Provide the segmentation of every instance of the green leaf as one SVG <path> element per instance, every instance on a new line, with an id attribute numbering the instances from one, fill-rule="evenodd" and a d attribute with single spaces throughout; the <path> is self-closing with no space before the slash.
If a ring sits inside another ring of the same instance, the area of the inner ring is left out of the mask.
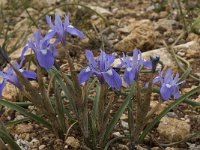
<path id="1" fill-rule="evenodd" d="M 7 126 L 10 126 L 15 125 L 20 123 L 29 121 L 31 119 L 28 117 L 23 118 L 18 120 L 10 121 L 4 124 Z"/>
<path id="2" fill-rule="evenodd" d="M 0 138 L 4 140 L 3 141 L 8 143 L 10 147 L 14 150 L 21 150 L 21 149 L 17 144 L 10 136 L 6 134 L 6 132 L 0 130 Z"/>
<path id="3" fill-rule="evenodd" d="M 200 86 L 194 89 L 182 96 L 178 99 L 176 100 L 165 109 L 149 124 L 147 126 L 144 130 L 139 138 L 138 143 L 142 143 L 145 137 L 148 133 L 161 119 L 161 118 L 165 116 L 169 111 L 177 106 L 187 98 L 200 91 Z"/>
<path id="4" fill-rule="evenodd" d="M 186 142 L 190 140 L 195 137 L 200 136 L 200 131 L 198 131 L 189 135 L 184 139 L 180 141 L 175 142 L 167 144 L 158 144 L 163 147 L 168 147 L 173 146 L 179 144 L 183 142 Z"/>
<path id="5" fill-rule="evenodd" d="M 3 122 L 0 121 L 0 139 L 4 140 L 3 141 L 8 143 L 10 147 L 14 150 L 22 150 L 20 148 L 12 138 L 11 136 L 5 127 L 3 123 Z"/>
<path id="6" fill-rule="evenodd" d="M 96 94 L 93 102 L 92 115 L 93 116 L 97 116 L 98 111 L 98 107 L 100 96 L 101 89 L 99 85 L 97 83 L 96 88 Z"/>
<path id="7" fill-rule="evenodd" d="M 190 105 L 194 107 L 196 107 L 200 106 L 200 103 L 190 99 L 186 98 L 183 102 Z"/>
<path id="8" fill-rule="evenodd" d="M 106 141 L 106 140 L 108 137 L 110 133 L 113 129 L 117 122 L 121 116 L 123 112 L 124 112 L 130 101 L 133 97 L 134 93 L 134 86 L 136 85 L 132 84 L 131 88 L 130 93 L 126 98 L 120 107 L 115 114 L 112 119 L 109 123 L 103 136 L 103 140 L 102 141 L 104 146 Z"/>
<path id="9" fill-rule="evenodd" d="M 29 112 L 25 109 L 15 104 L 14 104 L 11 102 L 1 99 L 0 101 L 0 105 L 2 105 L 17 111 L 24 115 L 25 116 L 26 116 L 35 121 L 42 124 L 43 125 L 47 128 L 50 129 L 52 129 L 52 126 L 46 121 L 42 118 L 34 114 Z"/>
<path id="10" fill-rule="evenodd" d="M 49 71 L 50 74 L 54 74 L 55 76 L 55 78 L 58 83 L 64 92 L 67 99 L 68 99 L 73 110 L 77 113 L 76 105 L 75 104 L 72 98 L 71 91 L 70 93 L 70 88 L 74 88 L 73 85 L 73 84 L 69 78 L 67 76 L 66 78 L 69 83 L 69 85 L 67 85 L 65 84 L 59 71 L 54 68 Z M 69 118 L 72 116 L 68 116 Z M 68 113 L 65 114 L 68 115 Z M 71 87 L 68 87 L 69 86 Z"/>

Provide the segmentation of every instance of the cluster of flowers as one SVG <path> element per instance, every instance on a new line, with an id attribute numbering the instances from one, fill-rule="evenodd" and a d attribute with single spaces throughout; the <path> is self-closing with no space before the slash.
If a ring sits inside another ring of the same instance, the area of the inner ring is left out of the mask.
<path id="1" fill-rule="evenodd" d="M 122 85 L 122 80 L 120 75 L 113 69 L 112 65 L 114 61 L 115 57 L 115 54 L 107 54 L 103 51 L 101 51 L 101 53 L 99 57 L 95 60 L 93 54 L 90 50 L 86 50 L 86 57 L 88 60 L 88 66 L 80 72 L 79 77 L 79 81 L 81 84 L 85 82 L 87 80 L 94 74 L 95 74 L 101 83 L 105 82 L 113 88 L 119 89 Z M 123 58 L 120 58 L 121 62 L 121 63 L 117 68 L 125 67 L 124 75 L 123 78 L 126 84 L 130 86 L 132 84 L 133 80 L 137 80 L 138 74 L 141 67 L 144 66 L 148 68 L 152 68 L 153 66 L 153 60 L 147 60 L 143 59 L 140 50 L 134 48 L 133 53 L 133 57 L 131 58 L 127 55 L 123 54 Z M 174 99 L 176 99 L 180 97 L 179 86 L 180 84 L 184 82 L 185 81 L 179 82 L 179 74 L 177 73 L 175 77 L 173 77 L 173 73 L 171 69 L 169 67 L 163 78 L 163 71 L 159 71 L 159 76 L 158 76 L 153 79 L 153 83 L 159 82 L 161 84 L 160 93 L 163 100 L 168 100 L 172 95 Z"/>
<path id="2" fill-rule="evenodd" d="M 47 32 L 45 36 L 42 38 L 40 30 L 36 31 L 33 35 L 28 41 L 22 52 L 21 56 L 21 60 L 20 64 L 15 64 L 15 67 L 27 78 L 35 79 L 37 74 L 32 71 L 21 69 L 24 59 L 24 55 L 28 49 L 32 49 L 40 66 L 45 69 L 51 69 L 54 64 L 58 52 L 56 48 L 57 43 L 61 43 L 64 47 L 66 44 L 66 37 L 67 33 L 83 38 L 84 34 L 73 26 L 69 24 L 69 17 L 65 16 L 64 24 L 59 16 L 60 15 L 56 14 L 54 24 L 51 22 L 51 17 L 47 16 L 46 17 L 47 22 L 51 29 Z M 99 57 L 95 60 L 93 53 L 89 50 L 86 50 L 86 57 L 89 63 L 87 67 L 81 71 L 78 77 L 80 84 L 82 84 L 87 80 L 94 74 L 95 74 L 101 83 L 107 82 L 106 83 L 113 88 L 120 89 L 122 82 L 121 76 L 118 74 L 112 66 L 115 58 L 115 54 L 107 54 L 102 50 Z M 119 70 L 123 65 L 125 67 L 124 80 L 128 85 L 132 84 L 133 80 L 137 80 L 138 73 L 142 65 L 152 69 L 152 61 L 147 61 L 142 58 L 141 52 L 137 48 L 133 52 L 133 57 L 131 58 L 127 55 L 123 54 L 123 58 L 120 58 L 121 62 L 122 63 L 118 66 Z M 172 95 L 176 100 L 180 95 L 179 86 L 182 82 L 178 83 L 179 77 L 178 72 L 174 78 L 173 76 L 172 69 L 168 69 L 163 78 L 163 72 L 159 71 L 159 76 L 154 79 L 152 83 L 160 82 L 161 86 L 160 91 L 162 99 L 165 100 L 169 99 Z M 2 91 L 7 81 L 13 84 L 20 89 L 21 86 L 17 77 L 14 71 L 10 66 L 6 72 L 0 71 L 0 96 L 2 93 Z M 56 40 L 52 44 L 51 39 L 56 36 Z"/>

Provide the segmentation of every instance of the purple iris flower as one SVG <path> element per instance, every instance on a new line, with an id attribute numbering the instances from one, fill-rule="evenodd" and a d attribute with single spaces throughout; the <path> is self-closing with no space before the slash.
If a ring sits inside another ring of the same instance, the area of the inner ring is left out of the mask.
<path id="1" fill-rule="evenodd" d="M 169 67 L 165 73 L 164 79 L 162 73 L 164 72 L 159 71 L 159 76 L 155 78 L 154 77 L 153 83 L 160 82 L 161 84 L 161 86 L 160 93 L 163 100 L 168 100 L 172 95 L 174 99 L 178 99 L 180 97 L 179 86 L 181 84 L 186 81 L 177 82 L 179 81 L 179 74 L 177 73 L 175 77 L 173 77 L 173 73 L 171 69 Z"/>
<path id="2" fill-rule="evenodd" d="M 57 14 L 55 14 L 54 26 L 51 20 L 51 17 L 50 16 L 46 16 L 46 20 L 49 25 L 51 29 L 48 33 L 53 34 L 51 33 L 56 34 L 57 34 L 58 40 L 57 42 L 61 41 L 61 42 L 65 47 L 66 43 L 66 34 L 69 33 L 73 35 L 80 36 L 78 37 L 83 38 L 84 36 L 84 34 L 76 28 L 73 26 L 69 24 L 69 17 L 65 15 L 65 20 L 63 24 L 62 21 L 59 15 Z"/>
<path id="3" fill-rule="evenodd" d="M 35 32 L 32 37 L 30 41 L 29 39 L 28 42 L 24 48 L 21 55 L 21 59 L 24 59 L 24 55 L 28 48 L 31 48 L 34 52 L 37 58 L 37 60 L 40 66 L 46 69 L 51 69 L 51 68 L 53 65 L 55 60 L 54 58 L 58 53 L 57 49 L 55 48 L 55 44 L 50 43 L 50 39 L 55 35 L 53 34 L 46 34 L 44 38 L 42 39 L 40 38 L 42 38 L 40 30 L 39 30 Z"/>
<path id="4" fill-rule="evenodd" d="M 123 53 L 123 58 L 124 59 L 120 58 L 121 62 L 121 66 L 125 66 L 124 79 L 125 82 L 129 85 L 131 85 L 134 79 L 135 80 L 137 79 L 137 75 L 141 65 L 143 64 L 142 54 L 141 54 L 140 50 L 136 49 L 134 49 L 133 52 L 133 56 L 132 60 L 129 56 L 126 55 L 126 57 Z"/>
<path id="5" fill-rule="evenodd" d="M 16 74 L 12 68 L 10 67 L 9 66 L 6 72 L 0 71 L 0 96 L 2 96 L 2 92 L 4 87 L 5 87 L 7 81 L 14 85 L 18 88 L 21 88 L 22 86 L 19 81 L 19 79 L 18 79 Z M 32 79 L 35 79 L 36 77 L 36 73 L 32 71 L 22 69 L 21 67 L 22 67 L 23 60 L 19 63 L 21 64 L 16 63 L 15 65 L 14 63 L 15 68 L 19 70 L 24 76 L 24 77 Z"/>
<path id="6" fill-rule="evenodd" d="M 103 51 L 101 51 L 101 53 L 99 57 L 95 61 L 93 54 L 90 50 L 86 50 L 86 57 L 88 60 L 88 66 L 80 72 L 78 77 L 80 84 L 84 83 L 87 80 L 94 74 L 96 74 L 98 78 L 101 83 L 104 83 L 104 81 L 113 88 L 119 89 L 121 87 L 122 83 L 121 77 L 120 76 L 111 66 L 111 65 L 114 61 L 115 57 L 114 54 L 107 54 Z"/>
<path id="7" fill-rule="evenodd" d="M 152 69 L 152 72 L 155 72 L 157 65 L 160 59 L 160 56 L 154 56 L 156 57 L 150 56 L 150 59 L 148 60 L 143 59 L 143 65 L 148 68 Z"/>

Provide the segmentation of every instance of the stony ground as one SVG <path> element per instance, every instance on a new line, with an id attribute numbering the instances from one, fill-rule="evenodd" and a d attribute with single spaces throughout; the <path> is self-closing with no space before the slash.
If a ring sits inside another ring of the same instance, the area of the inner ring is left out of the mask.
<path id="1" fill-rule="evenodd" d="M 177 1 L 170 0 L 166 0 L 161 3 L 162 0 L 132 0 L 117 1 L 111 0 L 94 1 L 88 0 L 79 1 L 45 0 L 23 0 L 19 2 L 14 0 L 10 1 L 6 0 L 0 0 L 1 11 L 0 18 L 0 45 L 5 45 L 11 59 L 18 59 L 21 51 L 27 39 L 39 26 L 44 33 L 47 29 L 47 25 L 45 21 L 45 14 L 52 15 L 56 12 L 62 16 L 66 13 L 70 13 L 70 19 L 73 25 L 80 29 L 85 33 L 86 37 L 82 40 L 72 37 L 68 39 L 68 48 L 73 59 L 77 70 L 86 65 L 84 54 L 86 48 L 91 49 L 97 54 L 101 48 L 110 53 L 116 51 L 119 55 L 123 52 L 130 52 L 137 47 L 143 52 L 144 57 L 154 54 L 161 56 L 161 60 L 166 65 L 181 73 L 181 69 L 178 67 L 171 54 L 168 46 L 173 45 L 176 54 L 191 64 L 192 73 L 196 78 L 200 78 L 200 48 L 199 43 L 200 23 L 198 24 L 199 4 L 194 0 L 190 1 L 188 5 L 181 3 L 183 14 L 181 14 Z M 193 107 L 187 104 L 183 103 L 167 114 L 146 138 L 144 144 L 137 146 L 137 149 L 148 149 L 157 150 L 161 149 L 172 150 L 176 150 L 187 149 L 196 150 L 200 149 L 200 137 L 193 138 L 179 144 L 166 147 L 158 144 L 165 143 L 171 143 L 185 139 L 189 134 L 194 133 L 200 130 L 200 111 L 198 107 Z M 56 149 L 60 150 L 65 149 L 86 149 L 78 133 L 72 129 L 65 141 L 59 140 L 48 130 L 34 122 L 30 121 L 8 127 L 11 133 L 18 142 L 34 150 L 39 149 Z M 19 113 L 0 106 L 0 118 L 6 123 L 12 120 L 23 118 Z M 125 111 L 113 132 L 112 138 L 120 135 L 127 131 L 127 115 Z M 19 97 L 16 93 L 16 89 L 9 84 L 3 92 L 4 98 L 13 101 L 18 101 Z M 181 91 L 185 93 L 200 85 L 199 80 L 188 77 Z M 121 149 L 128 149 L 128 140 L 121 140 L 111 145 L 110 149 L 114 150 Z M 60 65 L 65 66 L 66 62 L 64 53 L 64 49 L 60 48 L 59 51 L 58 61 Z M 165 101 L 161 106 L 158 113 L 168 106 L 173 101 Z M 151 108 L 156 105 L 158 96 L 155 94 L 152 98 Z M 195 94 L 191 99 L 200 103 L 200 95 Z M 34 111 L 37 109 L 30 105 L 27 109 Z M 62 68 L 67 71 L 67 66 Z M 0 61 L 2 66 L 4 61 Z M 186 66 L 180 65 L 184 68 Z"/>

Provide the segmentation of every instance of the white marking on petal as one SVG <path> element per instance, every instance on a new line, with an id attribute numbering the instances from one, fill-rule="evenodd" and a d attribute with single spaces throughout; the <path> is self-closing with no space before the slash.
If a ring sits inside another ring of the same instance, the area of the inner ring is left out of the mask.
<path id="1" fill-rule="evenodd" d="M 129 72 L 133 69 L 130 67 L 128 67 L 127 70 Z"/>
<path id="2" fill-rule="evenodd" d="M 50 32 L 54 30 L 51 29 L 47 32 Z"/>
<path id="3" fill-rule="evenodd" d="M 110 75 L 113 75 L 113 73 L 111 69 L 106 72 L 106 73 Z"/>
<path id="4" fill-rule="evenodd" d="M 47 54 L 47 50 L 45 49 L 44 49 L 40 51 L 43 53 L 41 54 L 46 55 Z"/>
<path id="5" fill-rule="evenodd" d="M 166 84 L 167 89 L 168 88 L 171 88 L 171 85 L 170 84 Z"/>
<path id="6" fill-rule="evenodd" d="M 3 82 L 3 78 L 4 77 L 0 76 L 0 84 L 4 83 Z"/>
<path id="7" fill-rule="evenodd" d="M 75 26 L 69 25 L 68 26 L 68 27 L 73 28 Z"/>
<path id="8" fill-rule="evenodd" d="M 87 67 L 85 71 L 86 72 L 90 72 L 91 71 L 90 67 Z"/>
<path id="9" fill-rule="evenodd" d="M 19 70 L 21 73 L 25 70 L 22 69 L 19 69 Z"/>

